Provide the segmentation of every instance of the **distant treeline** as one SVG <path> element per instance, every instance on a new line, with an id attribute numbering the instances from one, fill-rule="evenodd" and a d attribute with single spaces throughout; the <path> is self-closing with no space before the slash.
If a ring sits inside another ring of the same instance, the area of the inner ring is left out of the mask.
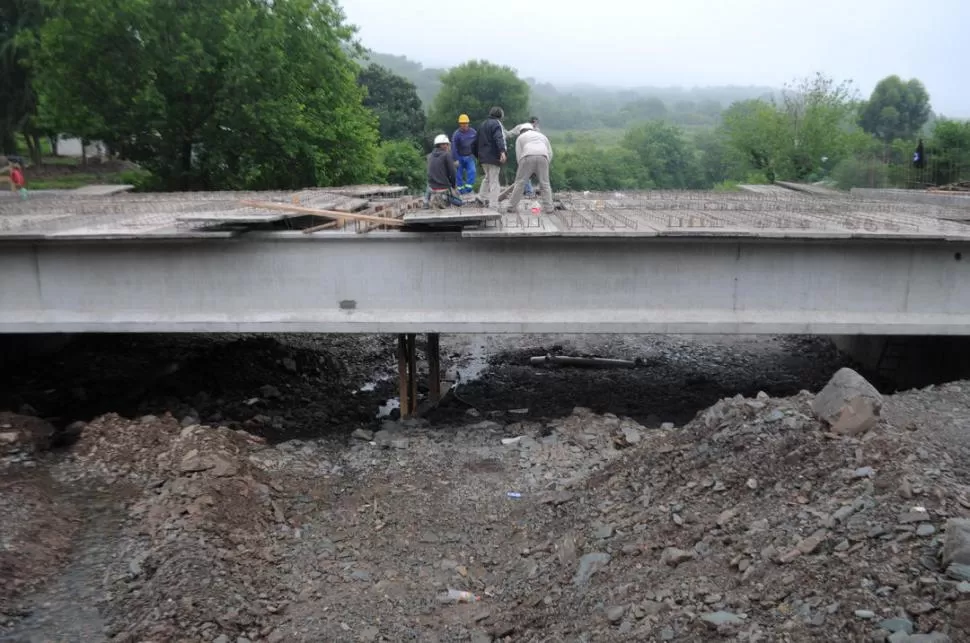
<path id="1" fill-rule="evenodd" d="M 722 86 L 692 88 L 670 87 L 643 87 L 628 89 L 605 88 L 589 85 L 567 85 L 561 86 L 524 79 L 530 86 L 531 108 L 541 119 L 544 128 L 550 130 L 589 130 L 618 128 L 623 129 L 646 120 L 661 119 L 686 127 L 715 126 L 723 109 L 735 102 L 751 99 L 771 100 L 781 95 L 777 89 L 761 86 L 740 87 Z M 405 57 L 368 51 L 365 61 L 377 64 L 413 83 L 418 96 L 426 108 L 430 108 L 442 85 L 441 79 L 447 70 L 426 67 Z"/>

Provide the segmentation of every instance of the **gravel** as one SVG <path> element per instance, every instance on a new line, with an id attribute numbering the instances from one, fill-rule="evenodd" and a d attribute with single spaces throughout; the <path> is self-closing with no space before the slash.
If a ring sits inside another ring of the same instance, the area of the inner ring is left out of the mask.
<path id="1" fill-rule="evenodd" d="M 12 440 L 0 465 L 0 569 L 26 581 L 0 597 L 0 639 L 123 641 L 517 641 L 955 641 L 970 638 L 970 559 L 964 561 L 963 520 L 970 517 L 970 456 L 959 428 L 970 410 L 970 385 L 964 382 L 882 397 L 878 422 L 863 431 L 841 434 L 813 411 L 813 393 L 840 367 L 814 340 L 684 340 L 679 338 L 537 339 L 488 339 L 492 362 L 482 379 L 460 383 L 459 398 L 424 421 L 378 418 L 376 410 L 392 391 L 378 377 L 393 367 L 392 343 L 380 337 L 329 346 L 297 337 L 268 344 L 260 338 L 189 340 L 157 353 L 183 355 L 176 370 L 110 412 L 92 373 L 84 386 L 89 417 L 74 411 L 67 381 L 50 389 L 53 367 L 11 388 L 15 410 L 27 403 L 59 429 Z M 651 370 L 586 371 L 527 367 L 528 356 L 548 352 L 652 360 Z M 452 337 L 447 368 L 469 368 L 468 340 Z M 57 443 L 65 427 L 78 419 L 71 444 Z M 64 361 L 64 378 L 81 368 Z M 706 358 L 714 380 L 701 380 Z M 760 369 L 782 383 L 768 386 Z"/>

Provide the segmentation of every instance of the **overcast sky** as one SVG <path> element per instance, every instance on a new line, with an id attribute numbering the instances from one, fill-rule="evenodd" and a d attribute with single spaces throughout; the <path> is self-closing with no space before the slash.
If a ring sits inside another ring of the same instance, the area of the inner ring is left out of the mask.
<path id="1" fill-rule="evenodd" d="M 363 45 L 378 52 L 405 55 L 427 66 L 451 66 L 478 57 L 517 68 L 521 76 L 554 83 L 585 82 L 609 85 L 776 85 L 821 71 L 838 79 L 852 79 L 866 96 L 879 79 L 889 74 L 920 78 L 929 90 L 934 110 L 947 115 L 970 117 L 970 0 L 810 0 L 586 0 L 464 0 L 340 0 L 350 22 L 358 26 Z"/>

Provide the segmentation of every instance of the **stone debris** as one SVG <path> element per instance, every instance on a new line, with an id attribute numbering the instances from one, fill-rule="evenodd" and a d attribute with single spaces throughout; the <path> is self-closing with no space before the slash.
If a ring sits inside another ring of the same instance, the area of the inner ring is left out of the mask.
<path id="1" fill-rule="evenodd" d="M 815 398 L 812 404 L 812 409 L 818 418 L 826 422 L 834 432 L 841 434 L 854 435 L 867 431 L 876 425 L 883 403 L 883 397 L 867 380 L 850 368 L 841 368 Z"/>
<path id="2" fill-rule="evenodd" d="M 355 425 L 331 439 L 291 440 L 273 445 L 242 428 L 179 422 L 190 413 L 126 419 L 110 413 L 82 426 L 78 441 L 49 470 L 57 485 L 125 489 L 124 524 L 98 593 L 108 640 L 257 642 L 298 640 L 627 641 L 869 641 L 938 642 L 970 640 L 970 453 L 942 447 L 924 432 L 894 425 L 887 417 L 863 430 L 847 430 L 845 409 L 826 414 L 834 405 L 805 392 L 789 398 L 737 396 L 720 400 L 680 428 L 651 429 L 626 418 L 582 408 L 548 421 L 509 413 L 484 421 L 463 414 L 465 424 L 438 428 L 423 420 L 385 421 L 377 431 Z M 478 597 L 474 603 L 439 603 L 438 596 L 451 589 Z M 868 392 L 844 374 L 840 390 Z M 876 418 L 885 401 L 866 400 Z M 511 502 L 507 490 L 522 493 Z"/>

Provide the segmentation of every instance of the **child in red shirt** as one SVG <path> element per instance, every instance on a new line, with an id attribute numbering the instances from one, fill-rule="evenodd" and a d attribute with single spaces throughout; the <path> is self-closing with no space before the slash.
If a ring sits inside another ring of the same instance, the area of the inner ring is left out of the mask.
<path id="1" fill-rule="evenodd" d="M 10 179 L 13 190 L 19 191 L 22 200 L 27 200 L 27 191 L 25 185 L 25 179 L 21 168 L 19 164 L 14 164 L 10 172 Z"/>

